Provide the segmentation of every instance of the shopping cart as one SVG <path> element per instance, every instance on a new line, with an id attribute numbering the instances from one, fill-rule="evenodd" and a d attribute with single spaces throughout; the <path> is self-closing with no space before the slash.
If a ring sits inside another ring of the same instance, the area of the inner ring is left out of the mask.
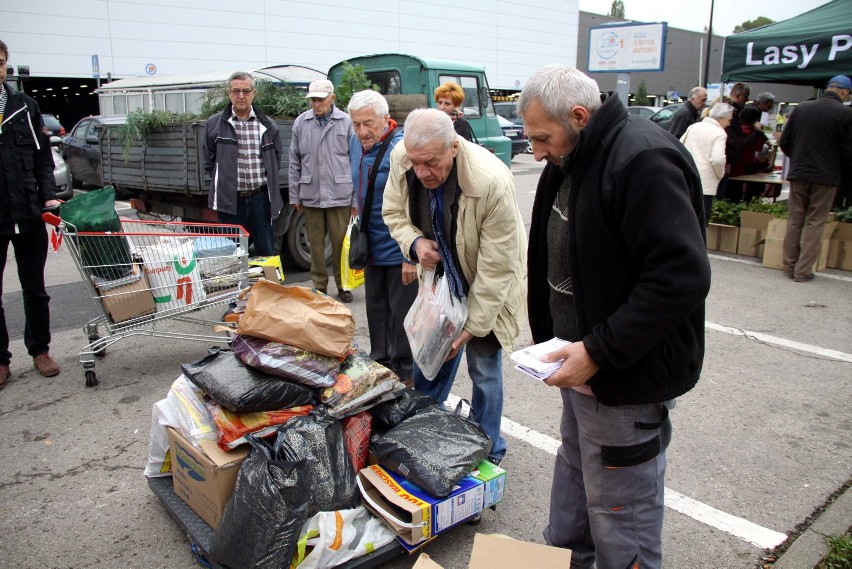
<path id="1" fill-rule="evenodd" d="M 248 233 L 240 225 L 146 221 L 122 219 L 122 232 L 83 232 L 49 212 L 43 214 L 44 221 L 54 226 L 53 246 L 56 251 L 64 243 L 80 273 L 99 314 L 82 328 L 89 341 L 79 355 L 83 368 L 87 387 L 96 386 L 95 358 L 104 357 L 109 346 L 126 337 L 137 335 L 220 343 L 229 340 L 228 335 L 215 335 L 211 329 L 222 321 L 187 316 L 192 313 L 233 302 L 248 282 Z M 170 330 L 162 326 L 167 319 L 208 326 L 211 332 L 205 334 Z"/>

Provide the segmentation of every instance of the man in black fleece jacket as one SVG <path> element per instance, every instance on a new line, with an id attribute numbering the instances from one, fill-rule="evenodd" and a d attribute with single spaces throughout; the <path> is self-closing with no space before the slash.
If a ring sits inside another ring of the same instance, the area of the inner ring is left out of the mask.
<path id="1" fill-rule="evenodd" d="M 710 270 L 705 245 L 702 190 L 696 169 L 688 151 L 679 142 L 648 121 L 629 115 L 616 96 L 601 103 L 597 83 L 579 71 L 560 64 L 541 68 L 527 83 L 517 104 L 536 159 L 549 161 L 540 179 L 532 215 L 528 256 L 529 318 L 534 340 L 539 343 L 555 336 L 573 342 L 545 359 L 564 363 L 545 383 L 561 388 L 562 406 L 561 441 L 554 472 L 549 523 L 543 534 L 548 544 L 573 549 L 572 567 L 622 568 L 662 566 L 661 538 L 666 449 L 672 435 L 668 414 L 676 398 L 690 390 L 699 378 L 704 354 L 704 301 L 710 287 Z"/>

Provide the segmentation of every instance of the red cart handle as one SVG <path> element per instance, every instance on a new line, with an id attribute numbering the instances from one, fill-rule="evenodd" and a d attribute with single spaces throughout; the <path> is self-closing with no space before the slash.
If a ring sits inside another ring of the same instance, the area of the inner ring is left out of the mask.
<path id="1" fill-rule="evenodd" d="M 44 212 L 42 216 L 43 221 L 57 228 L 62 219 L 57 215 L 51 212 Z"/>

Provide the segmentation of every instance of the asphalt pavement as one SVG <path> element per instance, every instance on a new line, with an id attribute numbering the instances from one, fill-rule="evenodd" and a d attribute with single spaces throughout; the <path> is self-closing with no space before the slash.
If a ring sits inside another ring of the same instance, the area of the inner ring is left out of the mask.
<path id="1" fill-rule="evenodd" d="M 754 568 L 766 550 L 781 543 L 850 478 L 852 415 L 851 273 L 827 270 L 808 283 L 795 283 L 751 257 L 710 254 L 714 280 L 707 305 L 707 350 L 703 375 L 695 389 L 679 399 L 671 415 L 674 427 L 666 482 L 667 512 L 662 535 L 666 568 Z M 96 365 L 100 386 L 86 389 L 78 354 L 87 341 L 81 326 L 99 313 L 66 249 L 49 256 L 46 273 L 51 301 L 53 340 L 50 353 L 63 366 L 61 375 L 45 379 L 36 373 L 23 345 L 23 322 L 15 262 L 11 248 L 3 280 L 3 303 L 12 340 L 12 380 L 0 393 L 0 499 L 5 509 L 0 525 L 0 567 L 196 567 L 188 540 L 149 489 L 142 472 L 147 454 L 152 404 L 163 398 L 183 363 L 202 357 L 208 344 L 142 336 L 123 338 Z M 504 425 L 510 449 L 503 464 L 508 472 L 507 495 L 496 511 L 485 511 L 481 525 L 455 528 L 425 548 L 431 557 L 448 569 L 466 567 L 475 532 L 501 533 L 542 544 L 541 530 L 547 522 L 550 482 L 561 408 L 557 391 L 515 371 L 504 358 Z M 819 559 L 820 535 L 844 532 L 852 523 L 849 492 L 837 499 L 778 563 L 778 567 L 811 567 Z M 527 224 L 540 167 L 526 154 L 513 160 L 520 209 Z M 369 345 L 362 288 L 351 305 L 360 345 Z M 469 397 L 470 383 L 463 364 L 453 394 Z M 288 283 L 307 282 L 308 274 L 286 269 Z M 393 561 L 385 567 L 410 568 L 415 557 Z M 168 322 L 162 328 L 183 330 L 188 324 Z M 530 341 L 529 331 L 523 332 L 518 344 Z M 208 315 L 213 321 L 222 314 L 218 308 Z"/>

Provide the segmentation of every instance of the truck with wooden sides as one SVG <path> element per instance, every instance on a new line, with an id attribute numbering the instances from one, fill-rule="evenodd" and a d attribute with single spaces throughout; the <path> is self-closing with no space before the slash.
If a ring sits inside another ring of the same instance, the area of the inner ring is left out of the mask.
<path id="1" fill-rule="evenodd" d="M 97 131 L 103 184 L 112 185 L 130 198 L 131 205 L 142 215 L 168 216 L 186 221 L 217 221 L 216 212 L 207 208 L 209 180 L 204 169 L 203 144 L 205 120 L 171 123 L 126 146 L 119 138 L 120 124 L 106 124 Z M 411 109 L 435 105 L 432 95 L 435 88 L 446 81 L 457 81 L 465 91 L 464 111 L 480 144 L 489 148 L 508 165 L 511 159 L 510 141 L 503 136 L 491 101 L 483 68 L 455 62 L 431 60 L 400 54 L 380 54 L 349 59 L 353 65 L 362 65 L 371 80 L 389 100 L 392 117 L 401 124 Z M 102 86 L 98 91 L 102 115 L 124 115 L 135 110 L 164 110 L 180 114 L 198 113 L 209 89 L 222 86 L 231 72 L 221 72 L 165 77 L 124 79 Z M 310 253 L 304 216 L 286 206 L 274 225 L 279 251 L 302 269 L 310 268 Z M 311 81 L 327 77 L 323 73 L 306 67 L 286 65 L 264 68 L 252 72 L 256 79 L 289 83 L 304 90 Z M 288 158 L 293 120 L 277 120 L 283 147 L 279 176 L 284 204 L 288 203 Z M 331 67 L 328 76 L 336 86 L 341 80 L 343 66 L 342 62 Z M 326 251 L 329 258 L 331 249 L 327 242 Z"/>

